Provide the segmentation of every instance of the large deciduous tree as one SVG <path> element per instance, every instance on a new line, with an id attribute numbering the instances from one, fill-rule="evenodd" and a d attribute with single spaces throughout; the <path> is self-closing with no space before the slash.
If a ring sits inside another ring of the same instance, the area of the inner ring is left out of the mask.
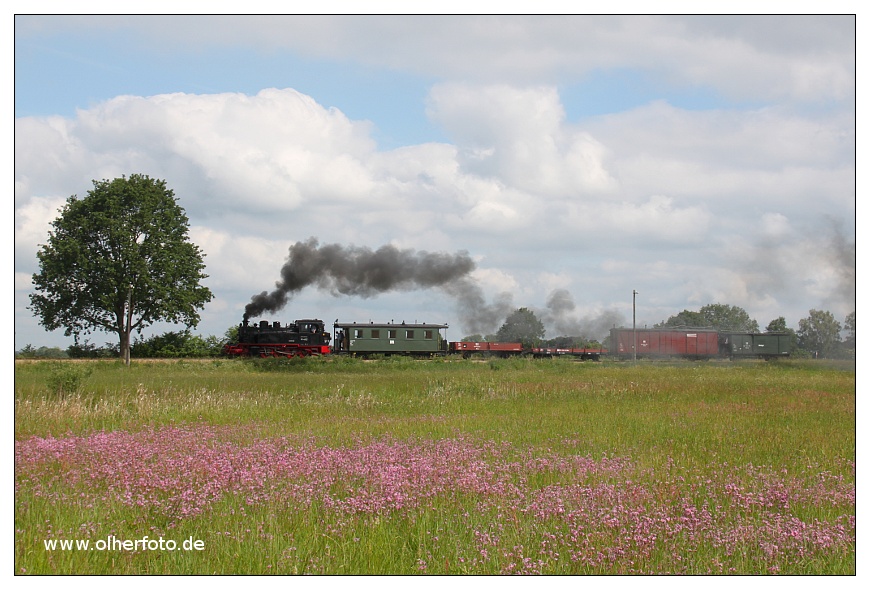
<path id="1" fill-rule="evenodd" d="M 542 323 L 532 311 L 526 308 L 520 308 L 512 313 L 498 331 L 496 335 L 497 341 L 502 342 L 522 342 L 525 346 L 529 346 L 539 343 L 543 338 L 545 334 L 545 329 Z"/>
<path id="2" fill-rule="evenodd" d="M 93 181 L 94 186 L 84 198 L 70 197 L 52 224 L 47 244 L 41 245 L 37 255 L 40 271 L 32 276 L 36 292 L 30 296 L 32 310 L 45 328 L 52 330 L 64 327 L 66 336 L 90 333 L 93 329 L 116 333 L 119 338 L 121 357 L 130 364 L 130 334 L 158 321 L 181 323 L 188 327 L 197 325 L 200 318 L 198 313 L 213 296 L 210 290 L 199 283 L 205 279 L 203 253 L 188 239 L 188 217 L 164 181 L 137 174 L 112 180 Z"/>

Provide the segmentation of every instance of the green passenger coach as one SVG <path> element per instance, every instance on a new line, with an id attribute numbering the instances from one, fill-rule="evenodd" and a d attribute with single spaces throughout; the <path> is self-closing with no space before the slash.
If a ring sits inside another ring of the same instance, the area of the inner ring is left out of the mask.
<path id="1" fill-rule="evenodd" d="M 333 352 L 363 356 L 380 354 L 393 355 L 433 356 L 447 353 L 446 324 L 410 323 L 341 323 L 336 321 L 334 325 Z"/>

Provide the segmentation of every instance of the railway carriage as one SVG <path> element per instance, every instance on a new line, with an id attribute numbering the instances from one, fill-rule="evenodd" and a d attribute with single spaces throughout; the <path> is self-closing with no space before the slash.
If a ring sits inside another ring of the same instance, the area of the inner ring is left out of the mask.
<path id="1" fill-rule="evenodd" d="M 448 354 L 448 345 L 446 336 L 447 324 L 409 323 L 344 323 L 336 321 L 333 326 L 334 332 L 334 352 L 352 354 L 361 356 L 384 355 L 434 356 Z"/>

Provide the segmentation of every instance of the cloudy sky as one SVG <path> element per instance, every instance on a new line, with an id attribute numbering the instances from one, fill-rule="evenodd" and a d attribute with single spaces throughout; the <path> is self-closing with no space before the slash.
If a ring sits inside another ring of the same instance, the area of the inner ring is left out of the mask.
<path id="1" fill-rule="evenodd" d="M 840 322 L 855 308 L 856 142 L 856 22 L 853 16 L 402 16 L 19 16 L 15 18 L 15 346 L 67 346 L 73 339 L 42 329 L 28 308 L 38 244 L 46 242 L 50 222 L 69 195 L 85 196 L 93 181 L 140 173 L 167 180 L 190 218 L 190 238 L 203 249 L 214 299 L 204 310 L 196 333 L 220 335 L 239 321 L 252 296 L 274 288 L 292 245 L 303 242 L 376 250 L 385 245 L 426 254 L 469 254 L 475 267 L 465 278 L 478 289 L 489 312 L 529 306 L 547 320 L 548 338 L 573 330 L 601 337 L 613 323 L 632 324 L 632 290 L 637 290 L 637 324 L 651 325 L 684 310 L 718 302 L 743 307 L 763 327 L 781 315 L 793 329 L 811 308 L 831 310 Z M 450 284 L 360 296 L 310 286 L 299 291 L 272 320 L 318 317 L 327 321 L 422 321 L 450 323 L 450 340 L 501 321 L 474 317 Z M 89 336 L 95 344 L 117 341 L 110 333 Z M 145 335 L 177 327 L 160 325 Z"/>

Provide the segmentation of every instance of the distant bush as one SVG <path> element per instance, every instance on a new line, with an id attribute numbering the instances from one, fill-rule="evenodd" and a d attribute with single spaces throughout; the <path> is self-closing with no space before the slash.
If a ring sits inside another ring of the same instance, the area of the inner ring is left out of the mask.
<path id="1" fill-rule="evenodd" d="M 49 393 L 59 398 L 63 398 L 70 395 L 74 395 L 80 392 L 86 379 L 91 375 L 92 368 L 78 363 L 64 362 L 65 363 L 58 362 L 51 365 L 47 379 L 47 384 Z"/>
<path id="2" fill-rule="evenodd" d="M 138 340 L 131 345 L 131 357 L 136 358 L 203 358 L 220 356 L 224 341 L 214 336 L 203 337 L 195 335 L 186 330 L 180 332 L 167 332 L 163 334 L 153 336 L 145 340 Z"/>

